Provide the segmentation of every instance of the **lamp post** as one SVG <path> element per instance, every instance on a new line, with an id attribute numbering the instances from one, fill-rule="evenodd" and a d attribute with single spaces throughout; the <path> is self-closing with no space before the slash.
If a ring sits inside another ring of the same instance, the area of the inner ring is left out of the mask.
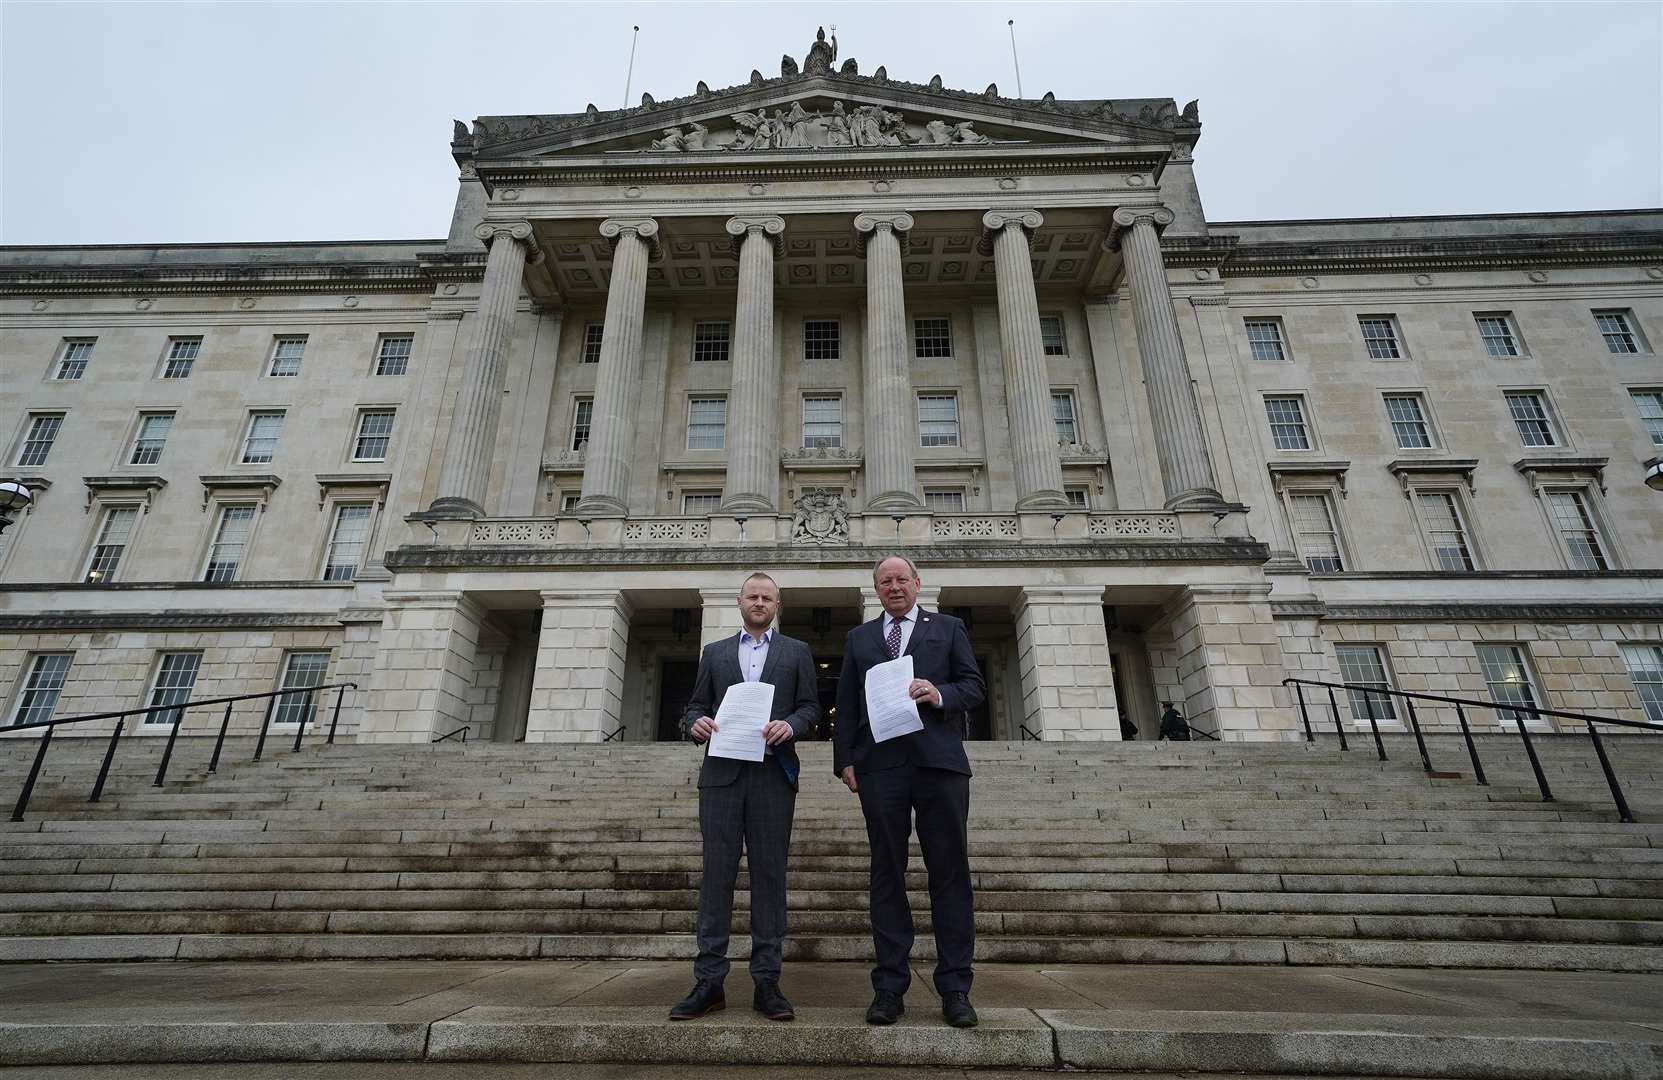
<path id="1" fill-rule="evenodd" d="M 15 522 L 14 512 L 25 510 L 32 504 L 32 496 L 27 486 L 16 480 L 0 481 L 0 534 Z"/>

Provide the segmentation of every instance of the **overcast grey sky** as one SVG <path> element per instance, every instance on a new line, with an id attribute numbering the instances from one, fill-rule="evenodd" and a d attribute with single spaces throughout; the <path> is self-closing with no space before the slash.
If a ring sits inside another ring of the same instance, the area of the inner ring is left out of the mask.
<path id="1" fill-rule="evenodd" d="M 841 58 L 856 57 L 864 74 L 884 64 L 893 77 L 979 91 L 994 80 L 1007 95 L 1016 89 L 1005 19 L 1015 17 L 1026 96 L 1199 98 L 1204 129 L 1196 169 L 1211 220 L 1624 208 L 1663 205 L 1663 3 L 968 3 L 285 3 L 39 3 L 0 1 L 0 242 L 16 244 L 423 238 L 445 235 L 456 175 L 448 150 L 452 118 L 620 106 L 632 23 L 642 26 L 631 100 L 689 94 L 700 78 L 717 88 L 744 82 L 753 67 L 777 76 L 782 52 L 801 60 L 818 24 L 837 24 Z"/>

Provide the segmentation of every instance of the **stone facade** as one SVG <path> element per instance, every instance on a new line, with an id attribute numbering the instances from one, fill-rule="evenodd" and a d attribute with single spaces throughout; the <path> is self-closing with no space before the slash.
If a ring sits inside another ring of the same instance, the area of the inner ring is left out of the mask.
<path id="1" fill-rule="evenodd" d="M 965 617 L 991 687 L 979 738 L 1119 739 L 1122 717 L 1151 738 L 1162 699 L 1227 740 L 1300 738 L 1300 710 L 1282 679 L 1355 680 L 1374 663 L 1389 686 L 1486 697 L 1510 679 L 1550 707 L 1639 720 L 1663 626 L 1663 498 L 1639 482 L 1663 441 L 1663 211 L 1335 221 L 1207 222 L 1193 177 L 1200 111 L 1165 100 L 1016 100 L 834 69 L 815 54 L 775 78 L 619 111 L 482 118 L 454 133 L 459 193 L 445 239 L 388 243 L 0 249 L 0 473 L 29 485 L 35 502 L 0 539 L 0 723 L 48 701 L 56 717 L 147 706 L 172 654 L 195 654 L 193 697 L 272 690 L 298 677 L 352 682 L 341 726 L 363 741 L 422 741 L 466 725 L 475 739 L 650 740 L 669 730 L 701 646 L 738 628 L 732 600 L 745 571 L 767 568 L 783 588 L 782 628 L 814 647 L 828 701 L 844 633 L 875 612 L 868 572 L 879 555 L 900 549 L 923 568 L 927 601 Z M 196 709 L 187 730 L 218 723 Z"/>

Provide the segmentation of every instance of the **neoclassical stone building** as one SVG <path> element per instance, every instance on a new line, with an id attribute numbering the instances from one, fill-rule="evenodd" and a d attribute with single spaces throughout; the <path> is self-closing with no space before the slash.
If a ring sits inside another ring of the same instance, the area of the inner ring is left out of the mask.
<path id="1" fill-rule="evenodd" d="M 1200 115 L 1169 100 L 1023 100 L 861 74 L 820 40 L 776 77 L 622 110 L 482 118 L 454 129 L 459 192 L 446 238 L 427 241 L 0 249 L 0 476 L 27 484 L 35 502 L 0 539 L 0 723 L 355 679 L 345 721 L 362 741 L 423 741 L 462 725 L 497 741 L 669 738 L 704 642 L 737 629 L 733 598 L 743 571 L 765 567 L 783 585 L 783 628 L 813 645 L 831 697 L 844 631 L 875 612 L 868 570 L 878 554 L 902 550 L 922 567 L 926 601 L 967 617 L 992 691 L 974 726 L 980 738 L 1120 739 L 1122 717 L 1151 737 L 1163 697 L 1227 739 L 1295 738 L 1288 674 L 1534 701 L 1631 718 L 1663 719 L 1663 495 L 1641 484 L 1663 436 L 1663 211 L 1210 223 L 1192 175 Z"/>

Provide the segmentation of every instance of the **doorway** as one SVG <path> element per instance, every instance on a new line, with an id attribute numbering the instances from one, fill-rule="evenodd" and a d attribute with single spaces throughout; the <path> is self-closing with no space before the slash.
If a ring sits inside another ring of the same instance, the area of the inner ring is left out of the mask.
<path id="1" fill-rule="evenodd" d="M 655 740 L 661 742 L 679 742 L 684 740 L 681 723 L 696 684 L 698 660 L 661 660 L 659 707 Z"/>

